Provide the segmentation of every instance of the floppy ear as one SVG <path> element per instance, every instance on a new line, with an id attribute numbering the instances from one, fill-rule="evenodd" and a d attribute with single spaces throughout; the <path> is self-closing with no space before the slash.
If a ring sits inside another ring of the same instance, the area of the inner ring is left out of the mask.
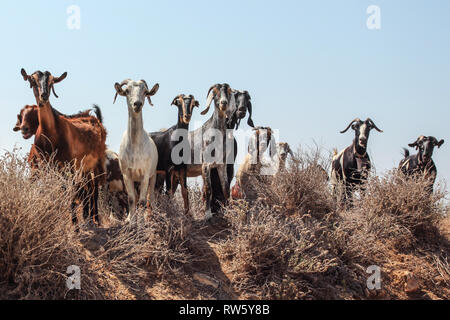
<path id="1" fill-rule="evenodd" d="M 443 139 L 441 140 L 437 143 L 437 147 L 439 148 L 444 144 L 444 140 Z"/>
<path id="2" fill-rule="evenodd" d="M 18 119 L 16 124 L 14 128 L 13 129 L 14 132 L 16 132 L 20 130 L 20 126 L 22 121 L 21 121 L 22 119 L 20 114 L 18 114 L 17 117 Z"/>
<path id="3" fill-rule="evenodd" d="M 178 100 L 180 96 L 179 94 L 177 97 L 175 97 L 171 104 L 171 105 L 178 106 L 179 100 Z"/>
<path id="4" fill-rule="evenodd" d="M 66 78 L 67 76 L 67 72 L 65 72 L 59 77 L 54 77 L 53 79 L 53 83 L 55 83 L 55 84 L 60 82 Z"/>
<path id="5" fill-rule="evenodd" d="M 124 85 L 125 83 L 120 84 L 116 82 L 114 86 L 114 87 L 116 91 L 116 93 L 114 99 L 113 104 L 115 103 L 118 96 L 118 95 L 125 96 L 126 96 L 126 95 L 123 89 L 122 90 L 122 85 Z"/>
<path id="6" fill-rule="evenodd" d="M 194 101 L 194 107 L 200 108 L 199 107 L 199 101 L 195 100 Z"/>
<path id="7" fill-rule="evenodd" d="M 159 88 L 159 84 L 157 83 L 156 83 L 151 90 L 146 93 L 147 96 L 152 96 L 156 94 L 158 92 Z"/>
<path id="8" fill-rule="evenodd" d="M 288 143 L 287 147 L 287 151 L 293 158 L 294 154 L 289 145 Z"/>
<path id="9" fill-rule="evenodd" d="M 255 127 L 254 123 L 252 119 L 252 105 L 251 101 L 248 101 L 248 109 L 249 115 L 247 123 L 250 127 L 254 128 Z"/>
<path id="10" fill-rule="evenodd" d="M 26 72 L 25 69 L 22 68 L 21 70 L 21 74 L 23 77 L 24 81 L 28 81 L 30 77 Z"/>
<path id="11" fill-rule="evenodd" d="M 159 85 L 157 82 L 150 91 L 146 90 L 148 91 L 144 94 L 147 96 L 148 103 L 149 101 L 150 106 L 153 106 L 153 104 L 151 100 L 151 96 L 155 95 L 158 91 L 159 89 Z"/>
<path id="12" fill-rule="evenodd" d="M 208 93 L 207 103 L 206 104 L 206 109 L 200 113 L 203 115 L 207 114 L 210 108 L 210 106 L 214 98 L 216 93 L 215 91 L 216 85 L 215 85 L 211 87 Z"/>
<path id="13" fill-rule="evenodd" d="M 417 151 L 418 147 L 417 141 L 415 142 L 407 145 L 410 146 L 408 147 L 415 148 Z"/>

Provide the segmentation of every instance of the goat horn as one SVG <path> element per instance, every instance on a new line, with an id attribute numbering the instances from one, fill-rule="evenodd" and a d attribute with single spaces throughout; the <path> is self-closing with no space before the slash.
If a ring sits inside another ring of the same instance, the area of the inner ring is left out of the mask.
<path id="1" fill-rule="evenodd" d="M 366 120 L 370 121 L 370 122 L 377 131 L 381 133 L 384 131 L 382 130 L 380 130 L 375 124 L 372 119 L 369 118 Z"/>
<path id="2" fill-rule="evenodd" d="M 53 93 L 56 98 L 58 98 L 60 97 L 56 94 L 53 84 L 52 84 L 51 88 Z"/>
<path id="3" fill-rule="evenodd" d="M 201 115 L 203 115 L 207 114 L 210 108 L 210 106 L 215 95 L 215 91 L 214 90 L 216 87 L 216 85 L 215 85 L 211 87 L 208 93 L 208 96 L 206 105 L 206 109 L 202 112 L 201 111 Z"/>
<path id="4" fill-rule="evenodd" d="M 347 132 L 349 128 L 353 125 L 353 123 L 360 121 L 360 120 L 359 118 L 355 118 L 354 120 L 350 122 L 350 123 L 346 129 L 340 132 L 342 134 Z"/>

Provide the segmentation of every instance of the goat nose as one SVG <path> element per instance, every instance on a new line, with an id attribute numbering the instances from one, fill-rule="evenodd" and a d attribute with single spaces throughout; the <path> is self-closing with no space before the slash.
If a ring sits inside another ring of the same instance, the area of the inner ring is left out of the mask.
<path id="1" fill-rule="evenodd" d="M 228 104 L 226 100 L 223 100 L 219 103 L 223 106 L 226 106 Z"/>
<path id="2" fill-rule="evenodd" d="M 142 107 L 143 103 L 139 101 L 138 101 L 134 103 L 135 107 L 139 108 Z"/>

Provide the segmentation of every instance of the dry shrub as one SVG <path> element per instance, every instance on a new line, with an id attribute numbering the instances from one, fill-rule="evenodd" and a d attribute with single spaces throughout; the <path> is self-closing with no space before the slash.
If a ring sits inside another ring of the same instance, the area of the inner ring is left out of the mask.
<path id="1" fill-rule="evenodd" d="M 441 220 L 445 213 L 445 209 L 440 201 L 444 198 L 445 194 L 439 187 L 431 196 L 426 190 L 430 180 L 422 176 L 407 178 L 396 171 L 391 171 L 381 177 L 373 177 L 367 184 L 365 190 L 362 194 L 360 199 L 356 200 L 355 207 L 358 207 L 367 214 L 382 217 L 387 215 L 395 220 L 395 223 L 408 229 L 415 235 L 430 226 L 435 226 L 438 221 Z"/>
<path id="2" fill-rule="evenodd" d="M 316 223 L 313 228 L 306 226 L 300 218 L 296 221 L 276 213 L 264 204 L 256 203 L 251 206 L 245 201 L 234 202 L 226 211 L 225 218 L 229 220 L 231 227 L 231 235 L 219 245 L 219 255 L 228 263 L 231 274 L 231 282 L 235 289 L 242 294 L 244 298 L 273 299 L 286 299 L 313 298 L 316 293 L 316 298 L 332 296 L 334 292 L 321 292 L 320 290 L 329 285 L 324 283 L 327 273 L 332 273 L 337 263 L 325 248 L 325 244 L 316 237 L 317 229 L 321 228 L 320 224 Z"/>
<path id="3" fill-rule="evenodd" d="M 58 171 L 52 163 L 48 163 L 40 170 L 34 173 L 31 181 L 26 161 L 19 158 L 14 154 L 7 153 L 0 160 L 0 297 L 6 299 L 61 299 L 65 298 L 94 299 L 103 297 L 101 288 L 95 285 L 97 277 L 86 258 L 82 247 L 71 223 L 71 204 L 77 191 L 75 185 L 79 185 L 78 175 L 71 175 L 69 167 Z M 80 267 L 82 271 L 81 282 L 82 290 L 76 293 L 66 288 L 67 268 L 73 265 Z"/>
<path id="4" fill-rule="evenodd" d="M 158 277 L 168 277 L 179 274 L 181 267 L 190 261 L 189 249 L 187 239 L 191 225 L 188 219 L 176 203 L 164 196 L 160 196 L 150 213 L 139 209 L 136 213 L 139 218 L 135 222 L 127 223 L 113 230 L 109 237 L 110 239 L 105 245 L 105 251 L 100 257 L 108 262 L 111 271 L 118 276 L 133 282 L 146 277 L 149 274 Z"/>
<path id="5" fill-rule="evenodd" d="M 300 150 L 292 156 L 286 169 L 272 176 L 255 179 L 258 196 L 268 205 L 280 208 L 286 212 L 288 212 L 302 215 L 309 214 L 319 218 L 334 210 L 335 205 L 329 190 L 327 173 L 329 166 L 327 157 L 321 154 L 321 150 L 317 147 L 306 150 Z"/>
<path id="6" fill-rule="evenodd" d="M 406 178 L 395 170 L 380 177 L 371 177 L 354 199 L 351 207 L 339 213 L 330 231 L 328 238 L 334 253 L 351 269 L 364 269 L 371 265 L 381 266 L 385 285 L 384 287 L 394 297 L 404 297 L 403 282 L 395 286 L 395 274 L 403 272 L 414 272 L 415 276 L 422 281 L 423 287 L 436 296 L 446 297 L 446 293 L 442 290 L 442 286 L 448 282 L 450 273 L 448 258 L 450 250 L 449 241 L 442 230 L 442 226 L 447 208 L 443 202 L 445 194 L 440 185 L 436 186 L 434 194 L 430 195 L 426 190 L 429 181 L 423 177 Z"/>

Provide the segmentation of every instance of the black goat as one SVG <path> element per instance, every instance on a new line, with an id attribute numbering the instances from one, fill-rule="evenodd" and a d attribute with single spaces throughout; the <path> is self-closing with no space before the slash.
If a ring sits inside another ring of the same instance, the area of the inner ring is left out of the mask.
<path id="1" fill-rule="evenodd" d="M 360 185 L 367 179 L 368 174 L 371 169 L 371 164 L 370 159 L 367 153 L 367 146 L 369 135 L 371 130 L 375 128 L 378 132 L 382 132 L 369 117 L 366 121 L 362 121 L 358 118 L 353 120 L 345 130 L 341 132 L 342 134 L 348 131 L 350 127 L 355 131 L 355 139 L 351 145 L 339 153 L 335 152 L 332 161 L 331 182 L 334 195 L 337 196 L 336 190 L 340 182 L 344 184 L 345 192 L 344 197 L 347 199 L 351 198 L 352 190 L 355 186 Z"/>
<path id="2" fill-rule="evenodd" d="M 199 107 L 199 102 L 191 95 L 178 95 L 173 101 L 171 105 L 175 105 L 178 109 L 178 120 L 177 124 L 164 131 L 149 133 L 156 145 L 158 150 L 158 163 L 157 168 L 158 176 L 165 175 L 166 189 L 172 196 L 180 183 L 184 202 L 185 212 L 189 213 L 189 201 L 187 187 L 187 163 L 190 161 L 184 161 L 185 157 L 189 159 L 190 153 L 190 149 L 180 148 L 178 155 L 174 149 L 177 145 L 181 147 L 184 145 L 189 147 L 189 143 L 182 143 L 187 142 L 189 125 L 192 115 L 194 107 Z M 174 157 L 179 158 L 180 161 L 175 161 Z M 182 153 L 187 150 L 187 154 Z M 176 154 L 172 155 L 173 151 Z"/>
<path id="3" fill-rule="evenodd" d="M 445 141 L 443 140 L 438 141 L 435 137 L 431 136 L 420 136 L 415 142 L 409 145 L 409 147 L 414 148 L 419 152 L 415 155 L 410 156 L 409 150 L 404 149 L 405 158 L 400 161 L 399 170 L 404 174 L 408 176 L 422 174 L 426 177 L 430 179 L 430 184 L 426 189 L 429 193 L 433 193 L 433 188 L 436 177 L 437 171 L 434 161 L 432 159 L 433 152 L 436 145 L 439 149 Z"/>

